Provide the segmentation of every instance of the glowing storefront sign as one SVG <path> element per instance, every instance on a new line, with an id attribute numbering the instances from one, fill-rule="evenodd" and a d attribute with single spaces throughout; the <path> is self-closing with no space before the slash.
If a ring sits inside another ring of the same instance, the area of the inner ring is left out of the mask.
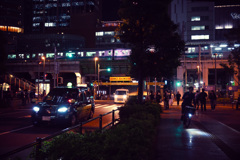
<path id="1" fill-rule="evenodd" d="M 240 19 L 240 14 L 236 13 L 231 13 L 232 18 L 235 19 Z"/>

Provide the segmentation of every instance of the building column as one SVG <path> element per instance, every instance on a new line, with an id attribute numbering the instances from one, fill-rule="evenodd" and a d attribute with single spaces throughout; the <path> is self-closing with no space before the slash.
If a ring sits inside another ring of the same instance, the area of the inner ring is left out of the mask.
<path id="1" fill-rule="evenodd" d="M 76 86 L 80 86 L 81 82 L 82 84 L 81 74 L 79 72 L 75 72 L 76 78 Z"/>
<path id="2" fill-rule="evenodd" d="M 202 77 L 204 85 L 207 86 L 208 86 L 208 77 L 209 71 L 207 66 L 206 65 L 208 64 L 204 63 L 203 63 L 202 67 L 203 79 Z"/>
<path id="3" fill-rule="evenodd" d="M 184 67 L 183 66 L 179 66 L 177 69 L 177 80 L 180 80 L 182 85 L 181 86 L 176 88 L 177 90 L 177 92 L 178 90 L 180 94 L 183 95 L 184 93 L 183 88 L 184 82 L 183 84 L 184 80 L 183 74 L 184 72 Z"/>

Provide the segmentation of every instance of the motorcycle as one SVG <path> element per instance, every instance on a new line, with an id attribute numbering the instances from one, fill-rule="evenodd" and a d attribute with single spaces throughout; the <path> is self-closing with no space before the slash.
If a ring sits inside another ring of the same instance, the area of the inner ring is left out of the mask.
<path id="1" fill-rule="evenodd" d="M 185 128 L 188 128 L 191 122 L 191 119 L 194 114 L 195 114 L 195 109 L 196 111 L 195 107 L 190 106 L 186 106 L 185 109 L 183 117 L 183 124 Z"/>

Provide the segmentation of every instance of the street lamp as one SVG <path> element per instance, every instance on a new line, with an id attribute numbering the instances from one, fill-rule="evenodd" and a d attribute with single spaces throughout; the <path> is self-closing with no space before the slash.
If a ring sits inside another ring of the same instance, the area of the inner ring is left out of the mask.
<path id="1" fill-rule="evenodd" d="M 45 61 L 46 59 L 43 55 L 41 58 L 43 61 L 43 94 L 44 94 L 44 90 L 45 78 Z M 44 95 L 43 95 L 43 96 L 44 96 Z"/>
<path id="2" fill-rule="evenodd" d="M 96 82 L 96 62 L 98 61 L 98 57 L 96 57 L 94 58 L 95 64 L 95 71 L 94 78 Z"/>
<path id="3" fill-rule="evenodd" d="M 215 55 L 215 92 L 216 94 L 217 81 L 217 74 L 216 65 L 216 61 L 217 53 L 213 54 Z"/>

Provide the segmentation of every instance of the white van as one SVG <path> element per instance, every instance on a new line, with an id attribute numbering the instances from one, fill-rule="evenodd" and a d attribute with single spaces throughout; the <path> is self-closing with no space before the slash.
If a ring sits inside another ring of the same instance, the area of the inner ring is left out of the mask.
<path id="1" fill-rule="evenodd" d="M 129 97 L 129 90 L 127 89 L 117 89 L 114 94 L 114 103 L 125 103 Z"/>

